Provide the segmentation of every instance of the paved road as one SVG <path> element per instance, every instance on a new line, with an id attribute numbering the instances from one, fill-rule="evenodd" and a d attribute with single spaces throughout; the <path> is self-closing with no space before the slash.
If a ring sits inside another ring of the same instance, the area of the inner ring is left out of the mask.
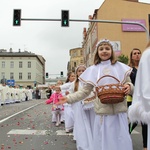
<path id="1" fill-rule="evenodd" d="M 57 127 L 52 123 L 51 122 L 51 105 L 48 105 L 44 104 L 45 100 L 33 100 L 29 101 L 16 104 L 5 105 L 1 107 L 0 108 L 0 144 L 1 148 L 0 150 L 76 150 L 76 146 L 75 143 L 72 139 L 72 134 L 66 134 L 64 131 L 64 124 L 61 124 L 61 126 Z M 134 150 L 142 150 L 142 148 L 141 127 L 139 125 L 134 131 L 131 136 L 133 141 Z"/>

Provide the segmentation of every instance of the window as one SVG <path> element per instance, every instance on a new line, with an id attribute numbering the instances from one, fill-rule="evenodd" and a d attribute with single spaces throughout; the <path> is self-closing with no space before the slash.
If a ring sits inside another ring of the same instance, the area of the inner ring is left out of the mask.
<path id="1" fill-rule="evenodd" d="M 76 67 L 77 66 L 75 61 L 74 63 L 74 67 Z"/>
<path id="2" fill-rule="evenodd" d="M 14 73 L 12 71 L 10 74 L 10 79 L 14 79 Z"/>
<path id="3" fill-rule="evenodd" d="M 28 72 L 28 79 L 31 79 L 31 72 Z"/>
<path id="4" fill-rule="evenodd" d="M 3 71 L 1 74 L 1 78 L 5 78 L 5 73 Z"/>
<path id="5" fill-rule="evenodd" d="M 12 60 L 10 63 L 10 68 L 14 68 L 14 62 Z"/>
<path id="6" fill-rule="evenodd" d="M 31 68 L 31 62 L 28 62 L 28 68 Z"/>
<path id="7" fill-rule="evenodd" d="M 5 68 L 5 63 L 6 62 L 2 61 L 2 68 Z"/>
<path id="8" fill-rule="evenodd" d="M 22 68 L 23 67 L 23 63 L 21 62 L 19 62 L 19 68 Z"/>
<path id="9" fill-rule="evenodd" d="M 83 56 L 83 50 L 80 51 L 80 56 Z"/>
<path id="10" fill-rule="evenodd" d="M 22 80 L 22 73 L 19 73 L 19 79 Z"/>

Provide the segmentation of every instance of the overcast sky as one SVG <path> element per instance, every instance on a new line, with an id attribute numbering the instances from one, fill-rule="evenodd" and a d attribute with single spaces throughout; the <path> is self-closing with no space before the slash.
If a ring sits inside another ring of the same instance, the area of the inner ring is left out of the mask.
<path id="1" fill-rule="evenodd" d="M 95 9 L 98 9 L 105 0 L 0 0 L 0 49 L 4 49 L 8 50 L 12 48 L 15 53 L 19 48 L 22 51 L 26 50 L 36 54 L 41 55 L 45 58 L 46 62 L 46 71 L 50 74 L 58 74 L 63 70 L 66 77 L 67 68 L 67 64 L 70 59 L 69 50 L 74 48 L 81 47 L 82 39 L 83 38 L 82 33 L 84 27 L 88 27 L 88 23 L 78 22 L 70 22 L 70 27 L 61 27 L 61 23 L 59 21 L 55 22 L 49 21 L 46 22 L 42 21 L 21 21 L 21 27 L 15 27 L 12 25 L 13 17 L 13 9 L 22 9 L 22 18 L 27 18 L 50 19 L 61 19 L 61 10 L 69 10 L 70 14 L 70 19 L 80 19 L 87 20 L 89 15 L 93 15 Z M 150 3 L 150 0 L 140 0 L 140 2 Z M 51 79 L 55 75 L 50 75 Z"/>

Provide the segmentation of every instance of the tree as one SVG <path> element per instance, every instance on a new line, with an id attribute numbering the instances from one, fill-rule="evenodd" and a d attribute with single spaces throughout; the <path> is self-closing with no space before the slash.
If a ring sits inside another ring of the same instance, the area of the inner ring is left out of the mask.
<path id="1" fill-rule="evenodd" d="M 117 60 L 125 64 L 128 64 L 129 59 L 128 56 L 123 55 L 125 54 L 120 54 L 122 55 L 118 56 Z"/>

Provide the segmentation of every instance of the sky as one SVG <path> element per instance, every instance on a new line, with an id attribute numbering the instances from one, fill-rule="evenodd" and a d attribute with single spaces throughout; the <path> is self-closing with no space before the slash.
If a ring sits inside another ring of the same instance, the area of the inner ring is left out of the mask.
<path id="1" fill-rule="evenodd" d="M 48 72 L 50 78 L 59 77 L 60 72 L 63 71 L 65 77 L 67 73 L 67 65 L 69 60 L 70 62 L 69 50 L 75 48 L 82 46 L 83 36 L 83 28 L 88 26 L 88 22 L 70 22 L 69 27 L 61 27 L 61 21 L 21 21 L 21 27 L 15 27 L 12 25 L 13 19 L 13 9 L 21 9 L 21 14 L 22 12 L 21 18 L 44 19 L 61 19 L 61 10 L 69 10 L 70 19 L 75 19 L 88 20 L 88 16 L 93 14 L 95 9 L 98 9 L 105 0 L 0 0 L 1 3 L 0 8 L 0 49 L 6 49 L 8 52 L 11 47 L 15 53 L 20 49 L 23 51 L 28 51 L 34 53 L 38 55 L 42 55 L 46 61 L 45 68 L 45 72 Z M 150 3 L 150 0 L 138 0 L 141 2 Z"/>

